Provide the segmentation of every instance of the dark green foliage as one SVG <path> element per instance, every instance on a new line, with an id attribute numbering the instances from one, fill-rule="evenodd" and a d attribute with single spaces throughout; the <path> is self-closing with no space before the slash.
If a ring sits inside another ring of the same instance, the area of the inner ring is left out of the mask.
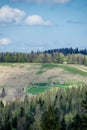
<path id="1" fill-rule="evenodd" d="M 48 110 L 46 111 L 42 114 L 42 118 L 41 122 L 42 130 L 60 130 L 59 119 L 59 115 L 57 115 L 56 111 L 55 111 L 53 106 L 48 106 Z"/>
<path id="2" fill-rule="evenodd" d="M 80 116 L 80 115 L 77 114 L 74 118 L 74 123 L 73 121 L 72 126 L 73 130 L 83 130 L 82 119 Z"/>
<path id="3" fill-rule="evenodd" d="M 4 98 L 6 95 L 5 89 L 3 88 L 1 93 L 1 97 Z"/>
<path id="4" fill-rule="evenodd" d="M 60 130 L 66 130 L 66 124 L 64 118 L 63 118 L 61 122 L 61 125 Z"/>
<path id="5" fill-rule="evenodd" d="M 82 109 L 83 113 L 82 117 L 83 125 L 84 130 L 86 130 L 87 128 L 87 91 L 86 91 L 84 99 L 82 101 Z"/>
<path id="6" fill-rule="evenodd" d="M 24 116 L 25 112 L 23 107 L 20 107 L 19 116 L 22 118 Z"/>
<path id="7" fill-rule="evenodd" d="M 61 88 L 56 91 L 51 92 L 51 91 L 48 92 L 43 95 L 39 95 L 29 98 L 26 96 L 24 101 L 20 102 L 16 100 L 17 101 L 6 103 L 6 105 L 5 106 L 1 100 L 0 105 L 0 130 L 87 130 L 87 86 L 82 86 L 82 87 L 66 89 Z"/>

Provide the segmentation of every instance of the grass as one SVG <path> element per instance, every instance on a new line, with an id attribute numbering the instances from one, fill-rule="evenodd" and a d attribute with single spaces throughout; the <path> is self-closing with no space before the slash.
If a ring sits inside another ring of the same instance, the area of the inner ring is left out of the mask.
<path id="1" fill-rule="evenodd" d="M 41 66 L 40 67 L 40 68 L 38 72 L 36 73 L 40 75 L 41 74 L 45 72 L 50 69 L 56 68 L 60 68 L 64 69 L 64 70 L 69 72 L 73 74 L 78 74 L 83 76 L 87 76 L 87 72 L 81 70 L 72 66 L 68 65 L 60 64 L 48 63 L 44 63 L 42 64 L 37 64 Z M 15 67 L 20 66 L 18 67 L 23 68 L 25 64 L 21 63 L 0 63 L 0 65 L 7 66 Z M 36 64 L 31 64 L 35 66 L 38 65 Z"/>
<path id="2" fill-rule="evenodd" d="M 60 68 L 64 69 L 64 70 L 69 72 L 73 74 L 78 74 L 83 76 L 87 76 L 87 72 L 85 72 L 79 69 L 69 65 L 58 64 L 48 63 L 44 63 L 46 64 L 41 64 L 41 67 L 37 74 L 43 74 L 41 73 L 45 72 L 50 69 L 55 68 Z"/>
<path id="3" fill-rule="evenodd" d="M 3 66 L 7 66 L 14 67 L 18 67 L 23 68 L 24 67 L 26 63 L 13 63 L 3 62 L 5 63 L 1 62 L 0 65 Z"/>
<path id="4" fill-rule="evenodd" d="M 49 85 L 50 87 L 50 84 L 48 83 L 43 83 L 45 82 L 41 83 L 36 83 L 30 87 L 27 88 L 27 91 L 28 93 L 37 94 L 44 92 L 50 89 Z"/>
<path id="5" fill-rule="evenodd" d="M 55 83 L 57 84 L 51 85 L 51 83 L 36 83 L 32 86 L 27 88 L 26 92 L 27 90 L 27 93 L 36 94 L 42 93 L 53 88 L 64 88 L 64 89 L 74 86 L 76 86 L 84 84 L 83 82 L 75 81 L 67 81 L 63 84 L 58 83 L 60 82 Z"/>
<path id="6" fill-rule="evenodd" d="M 37 74 L 41 74 L 45 72 L 50 69 L 58 67 L 58 64 L 48 63 L 44 63 L 39 65 L 41 66 L 39 72 L 38 70 Z"/>
<path id="7" fill-rule="evenodd" d="M 65 84 L 61 84 L 57 83 L 56 86 L 56 87 L 63 88 L 68 88 L 74 86 L 81 86 L 81 85 L 86 83 L 79 81 L 66 81 Z"/>
<path id="8" fill-rule="evenodd" d="M 6 63 L 0 63 L 1 66 L 14 66 L 15 63 L 10 63 L 4 62 Z"/>
<path id="9" fill-rule="evenodd" d="M 35 83 L 34 86 L 42 87 L 50 85 L 51 84 L 47 83 L 43 82 L 44 83 Z"/>
<path id="10" fill-rule="evenodd" d="M 27 89 L 27 92 L 33 94 L 37 94 L 42 93 L 50 89 L 50 88 L 46 86 L 42 87 L 38 86 L 39 87 L 32 87 Z"/>
<path id="11" fill-rule="evenodd" d="M 1 66 L 6 66 L 13 67 L 17 67 L 17 66 L 21 67 L 23 65 L 20 63 L 10 63 L 4 62 L 6 63 L 0 63 Z"/>
<path id="12" fill-rule="evenodd" d="M 60 65 L 60 67 L 69 72 L 74 74 L 78 74 L 83 76 L 87 76 L 87 72 L 85 72 L 72 66 L 66 65 Z"/>

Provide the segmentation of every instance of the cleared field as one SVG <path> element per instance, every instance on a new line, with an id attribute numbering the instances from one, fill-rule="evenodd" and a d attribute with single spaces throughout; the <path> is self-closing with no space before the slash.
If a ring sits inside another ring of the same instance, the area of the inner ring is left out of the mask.
<path id="1" fill-rule="evenodd" d="M 19 95 L 21 95 L 22 97 L 27 93 L 36 94 L 47 91 L 48 90 L 55 87 L 68 87 L 75 86 L 79 84 L 82 85 L 80 84 L 86 83 L 87 79 L 87 71 L 86 73 L 87 67 L 85 66 L 77 65 L 73 65 L 55 64 L 39 64 L 17 63 L 1 63 L 0 66 L 0 92 L 1 92 L 3 87 L 5 88 L 6 92 L 6 100 L 11 98 L 13 95 L 15 99 Z M 65 82 L 61 84 L 60 82 Z M 25 91 L 22 91 L 23 90 Z"/>

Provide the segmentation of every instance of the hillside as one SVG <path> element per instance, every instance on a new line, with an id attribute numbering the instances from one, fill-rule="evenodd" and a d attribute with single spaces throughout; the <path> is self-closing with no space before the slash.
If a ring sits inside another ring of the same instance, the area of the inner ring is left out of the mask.
<path id="1" fill-rule="evenodd" d="M 65 88 L 79 85 L 84 84 L 86 84 L 87 78 L 87 67 L 86 67 L 82 65 L 78 65 L 58 64 L 38 64 L 30 63 L 32 64 L 24 63 L 2 63 L 4 64 L 0 64 L 0 93 L 4 87 L 6 92 L 6 96 L 3 98 L 2 99 L 6 101 L 10 100 L 14 100 L 17 98 L 22 98 L 27 94 L 30 96 L 32 96 L 32 94 L 38 94 L 46 91 L 53 88 L 63 87 Z"/>

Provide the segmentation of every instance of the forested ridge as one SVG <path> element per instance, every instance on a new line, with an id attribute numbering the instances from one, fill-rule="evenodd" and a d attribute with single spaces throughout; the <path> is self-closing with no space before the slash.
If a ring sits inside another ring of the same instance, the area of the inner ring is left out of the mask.
<path id="1" fill-rule="evenodd" d="M 37 95 L 33 97 L 29 98 L 27 95 L 24 100 L 25 101 L 20 101 L 17 99 L 16 101 L 12 102 L 8 102 L 4 105 L 2 101 L 0 103 L 0 130 L 87 130 L 87 86 L 82 86 L 75 88 L 75 87 L 64 89 L 61 88 L 56 90 L 52 90 L 45 93 L 41 95 Z"/>
<path id="2" fill-rule="evenodd" d="M 82 50 L 78 50 L 78 48 L 74 49 L 70 48 L 64 48 L 66 49 L 62 48 L 64 49 L 58 49 L 50 50 L 42 52 L 33 52 L 33 51 L 30 53 L 14 52 L 1 52 L 0 55 L 0 62 L 10 62 L 15 63 L 13 62 L 18 63 L 24 62 L 31 63 L 62 63 L 66 62 L 70 64 L 80 64 L 87 65 L 87 51 L 86 49 Z"/>

